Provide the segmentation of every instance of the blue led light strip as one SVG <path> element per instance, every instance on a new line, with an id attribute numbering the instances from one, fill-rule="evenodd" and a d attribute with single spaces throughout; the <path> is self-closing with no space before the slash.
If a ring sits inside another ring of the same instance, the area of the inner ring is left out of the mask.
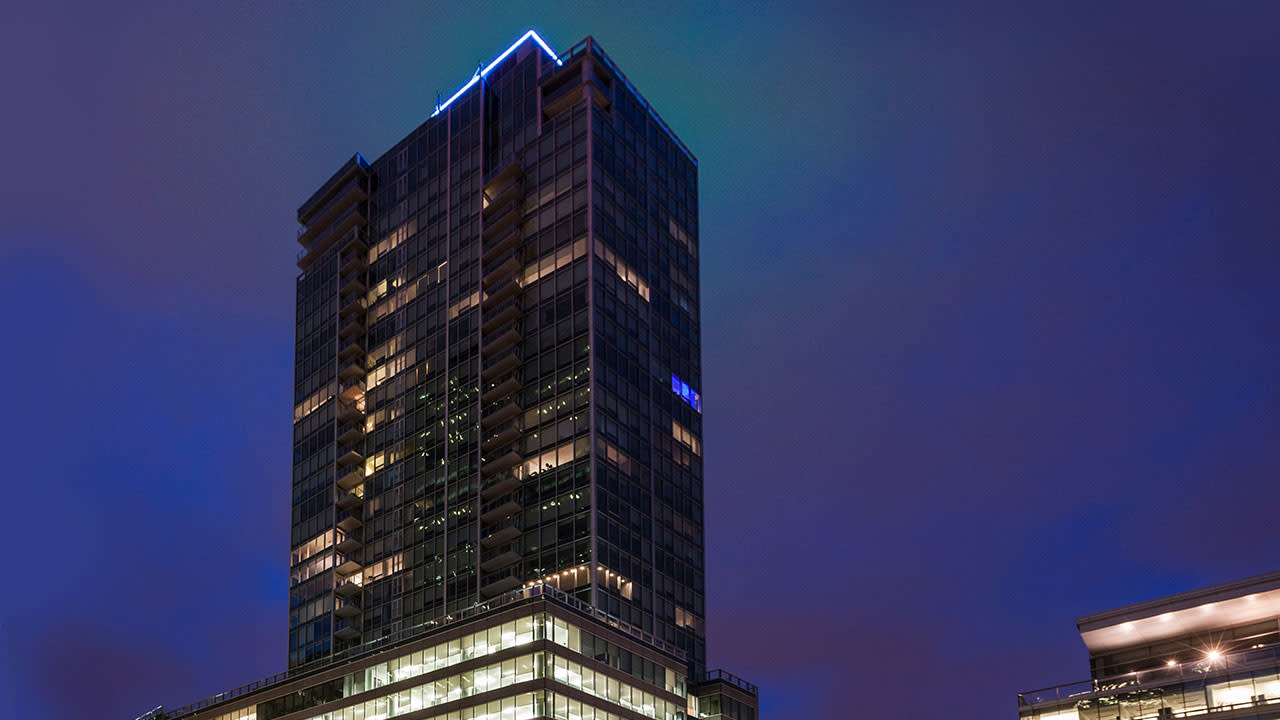
<path id="1" fill-rule="evenodd" d="M 528 39 L 532 38 L 558 65 L 564 64 L 542 38 L 534 30 L 530 30 L 510 46 L 487 66 L 472 76 L 470 80 L 450 98 L 436 107 L 431 117 L 437 116 L 475 84 L 484 77 Z"/>

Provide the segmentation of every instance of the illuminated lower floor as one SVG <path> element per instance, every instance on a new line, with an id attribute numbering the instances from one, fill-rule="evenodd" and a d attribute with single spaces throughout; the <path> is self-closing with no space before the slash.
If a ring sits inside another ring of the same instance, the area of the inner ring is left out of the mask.
<path id="1" fill-rule="evenodd" d="M 1107 680 L 1081 683 L 1022 694 L 1020 698 L 1020 720 L 1167 720 L 1211 715 L 1215 718 L 1238 720 L 1253 718 L 1280 718 L 1280 648 L 1268 648 L 1234 657 L 1224 656 L 1219 667 L 1200 665 L 1174 666 Z"/>
<path id="2" fill-rule="evenodd" d="M 509 600 L 486 607 L 484 612 L 398 643 L 373 647 L 320 668 L 285 673 L 170 712 L 158 707 L 138 720 L 498 720 L 553 718 L 560 720 L 690 720 L 694 718 L 756 720 L 756 687 L 719 671 L 693 684 L 685 678 L 685 659 L 632 626 L 594 612 L 589 616 L 556 600 L 561 593 L 545 586 L 515 592 Z"/>

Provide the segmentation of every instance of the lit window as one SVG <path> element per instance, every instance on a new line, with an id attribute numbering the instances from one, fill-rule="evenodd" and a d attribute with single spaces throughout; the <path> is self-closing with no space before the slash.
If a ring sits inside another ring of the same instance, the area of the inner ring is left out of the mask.
<path id="1" fill-rule="evenodd" d="M 676 394 L 696 411 L 701 413 L 701 403 L 700 394 L 679 378 L 674 373 L 671 375 L 672 391 Z"/>

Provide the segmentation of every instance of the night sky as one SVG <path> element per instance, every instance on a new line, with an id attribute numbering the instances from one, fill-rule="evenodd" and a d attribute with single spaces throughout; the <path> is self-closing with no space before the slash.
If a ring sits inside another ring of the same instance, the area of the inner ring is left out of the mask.
<path id="1" fill-rule="evenodd" d="M 4 23 L 0 264 L 3 340 L 6 566 L 0 601 L 0 717 L 40 719 L 131 718 L 159 704 L 176 707 L 285 668 L 295 208 L 355 150 L 373 159 L 427 118 L 433 104 L 530 27 L 560 50 L 591 33 L 700 159 L 708 606 L 711 662 L 760 684 L 766 720 L 853 717 L 1015 718 L 1017 691 L 1086 678 L 1088 663 L 1072 621 L 1083 614 L 1276 568 L 1280 454 L 1280 41 L 1280 2 L 901 2 L 874 3 L 545 6 L 448 3 L 346 9 L 330 3 L 171 3 L 10 8 Z"/>

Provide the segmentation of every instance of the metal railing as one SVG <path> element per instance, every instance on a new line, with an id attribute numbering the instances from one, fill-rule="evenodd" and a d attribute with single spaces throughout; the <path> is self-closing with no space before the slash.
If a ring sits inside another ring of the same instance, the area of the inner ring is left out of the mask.
<path id="1" fill-rule="evenodd" d="M 720 681 L 728 683 L 753 695 L 758 695 L 758 687 L 754 684 L 747 681 L 739 677 L 721 669 L 708 670 L 700 679 L 700 682 Z"/>

